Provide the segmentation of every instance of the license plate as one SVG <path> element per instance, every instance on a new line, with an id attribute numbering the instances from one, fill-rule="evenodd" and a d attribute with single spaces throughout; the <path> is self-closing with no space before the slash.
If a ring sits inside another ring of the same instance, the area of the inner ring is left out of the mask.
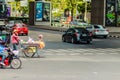
<path id="1" fill-rule="evenodd" d="M 88 36 L 86 34 L 82 34 L 82 36 Z"/>
<path id="2" fill-rule="evenodd" d="M 20 33 L 24 33 L 22 30 Z"/>
<path id="3" fill-rule="evenodd" d="M 104 30 L 99 31 L 102 32 L 104 32 Z"/>

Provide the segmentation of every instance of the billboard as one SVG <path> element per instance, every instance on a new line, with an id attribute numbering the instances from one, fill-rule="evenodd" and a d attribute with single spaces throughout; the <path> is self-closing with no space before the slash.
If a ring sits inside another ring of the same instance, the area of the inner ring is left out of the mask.
<path id="1" fill-rule="evenodd" d="M 11 7 L 7 7 L 7 17 L 10 17 L 11 9 Z"/>
<path id="2" fill-rule="evenodd" d="M 44 3 L 43 8 L 43 21 L 48 21 L 49 23 L 50 19 L 50 3 Z"/>
<path id="3" fill-rule="evenodd" d="M 35 4 L 34 8 L 35 6 L 34 11 L 35 11 L 34 16 L 35 17 L 34 21 L 35 25 L 51 25 L 51 3 L 47 1 L 43 2 L 44 1 L 37 1 L 36 0 Z"/>
<path id="4" fill-rule="evenodd" d="M 35 21 L 42 21 L 43 11 L 43 3 L 41 2 L 36 2 L 35 9 Z"/>
<path id="5" fill-rule="evenodd" d="M 106 0 L 106 22 L 105 22 L 107 26 L 115 26 L 116 24 L 115 20 L 116 22 L 116 15 L 115 10 L 116 12 L 116 5 L 115 7 L 116 3 L 115 0 Z"/>
<path id="6" fill-rule="evenodd" d="M 0 6 L 0 18 L 7 18 L 7 4 L 1 3 Z"/>

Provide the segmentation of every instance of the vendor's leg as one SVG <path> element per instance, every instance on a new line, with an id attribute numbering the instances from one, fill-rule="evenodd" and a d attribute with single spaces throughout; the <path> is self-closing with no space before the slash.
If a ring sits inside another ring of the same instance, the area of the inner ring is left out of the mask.
<path id="1" fill-rule="evenodd" d="M 15 44 L 13 44 L 13 50 L 17 50 L 17 45 Z"/>
<path id="2" fill-rule="evenodd" d="M 45 49 L 38 49 L 37 51 L 38 57 L 43 58 L 45 57 L 44 50 Z"/>
<path id="3" fill-rule="evenodd" d="M 2 52 L 0 55 L 2 56 L 2 60 L 1 60 L 0 64 L 5 65 L 4 62 L 4 61 L 6 57 L 6 54 L 5 56 Z"/>
<path id="4" fill-rule="evenodd" d="M 3 62 L 3 64 L 6 57 L 6 54 L 5 56 L 3 53 L 1 62 Z"/>

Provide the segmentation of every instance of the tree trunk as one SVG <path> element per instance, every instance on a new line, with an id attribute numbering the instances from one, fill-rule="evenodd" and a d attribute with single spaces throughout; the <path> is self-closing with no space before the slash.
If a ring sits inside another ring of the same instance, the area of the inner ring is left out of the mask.
<path id="1" fill-rule="evenodd" d="M 71 13 L 71 21 L 73 21 L 73 16 L 74 18 L 73 14 L 74 12 L 74 8 L 72 8 Z"/>

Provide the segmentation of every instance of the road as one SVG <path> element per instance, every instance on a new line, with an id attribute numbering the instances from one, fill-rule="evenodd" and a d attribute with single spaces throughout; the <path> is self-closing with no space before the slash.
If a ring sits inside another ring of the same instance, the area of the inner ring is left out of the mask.
<path id="1" fill-rule="evenodd" d="M 61 41 L 61 38 L 62 32 L 51 31 L 47 30 L 39 30 L 33 29 L 29 31 L 29 36 L 33 37 L 34 41 L 38 39 L 37 35 L 42 34 L 44 35 L 44 39 L 46 43 L 46 45 L 45 49 L 41 50 L 40 50 L 39 54 L 44 56 L 44 58 L 22 58 L 21 56 L 21 59 L 23 63 L 22 68 L 16 70 L 8 68 L 6 69 L 1 69 L 0 74 L 1 78 L 0 80 L 44 80 L 114 80 L 112 79 L 120 80 L 120 68 L 119 70 L 120 64 L 120 45 L 119 41 L 120 39 L 111 38 L 105 39 L 93 39 L 93 40 L 92 44 L 75 44 L 65 43 Z M 25 40 L 27 40 L 27 37 L 25 36 L 20 36 Z"/>

